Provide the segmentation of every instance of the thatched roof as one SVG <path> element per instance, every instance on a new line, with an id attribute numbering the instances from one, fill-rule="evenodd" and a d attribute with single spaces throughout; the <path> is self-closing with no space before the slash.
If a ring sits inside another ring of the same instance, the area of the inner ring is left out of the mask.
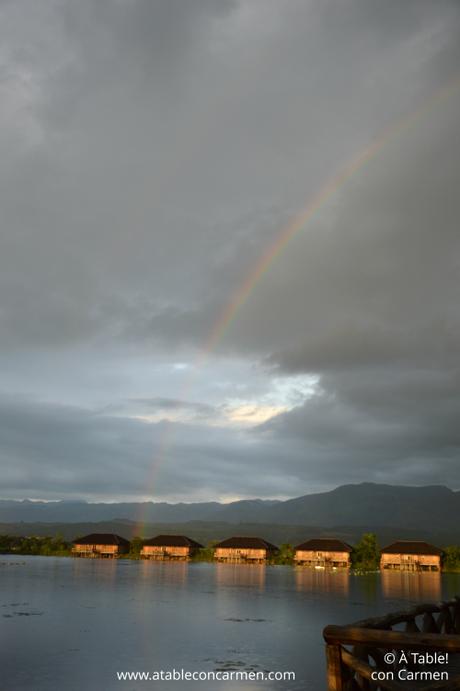
<path id="1" fill-rule="evenodd" d="M 159 535 L 143 542 L 144 546 L 174 547 L 179 547 L 202 548 L 203 546 L 196 541 L 183 535 Z"/>
<path id="2" fill-rule="evenodd" d="M 120 536 L 116 534 L 104 534 L 94 533 L 73 540 L 73 544 L 80 545 L 92 545 L 96 544 L 111 545 L 115 545 L 127 547 L 130 545 L 129 541 Z"/>
<path id="3" fill-rule="evenodd" d="M 438 556 L 442 554 L 442 550 L 424 541 L 406 540 L 399 540 L 385 547 L 381 550 L 381 553 L 399 554 L 437 555 Z"/>
<path id="4" fill-rule="evenodd" d="M 325 552 L 329 551 L 334 552 L 346 552 L 350 553 L 352 551 L 352 547 L 348 544 L 336 538 L 313 538 L 295 547 L 295 550 L 304 551 L 321 551 Z"/>
<path id="5" fill-rule="evenodd" d="M 264 549 L 268 551 L 277 551 L 278 547 L 259 537 L 231 537 L 215 545 L 216 548 L 233 549 Z"/>

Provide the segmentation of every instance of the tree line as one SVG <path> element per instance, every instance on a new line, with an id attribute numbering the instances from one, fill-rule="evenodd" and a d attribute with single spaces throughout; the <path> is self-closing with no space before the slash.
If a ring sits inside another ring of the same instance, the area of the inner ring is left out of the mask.
<path id="1" fill-rule="evenodd" d="M 53 537 L 43 537 L 39 536 L 23 537 L 4 535 L 0 535 L 0 553 L 5 554 L 38 555 L 47 556 L 69 556 L 71 553 L 71 543 L 65 541 L 61 535 L 58 534 Z"/>
<path id="2" fill-rule="evenodd" d="M 45 556 L 71 556 L 72 543 L 63 539 L 61 535 L 57 534 L 53 537 L 42 537 L 38 536 L 24 537 L 0 535 L 0 554 L 40 555 Z M 353 548 L 351 555 L 351 568 L 360 571 L 378 570 L 380 562 L 380 550 L 377 537 L 374 533 L 365 533 Z M 460 546 L 448 546 L 443 551 L 442 563 L 444 571 L 460 571 Z M 280 546 L 278 553 L 270 559 L 269 563 L 277 565 L 294 565 L 295 547 L 287 542 Z M 191 561 L 212 561 L 215 542 L 210 542 L 207 546 L 200 549 Z M 133 559 L 139 559 L 144 539 L 137 536 L 131 540 L 129 553 L 125 557 Z"/>

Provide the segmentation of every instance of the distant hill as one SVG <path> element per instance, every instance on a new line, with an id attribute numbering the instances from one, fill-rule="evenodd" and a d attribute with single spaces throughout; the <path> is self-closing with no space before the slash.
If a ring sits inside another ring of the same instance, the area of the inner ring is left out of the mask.
<path id="1" fill-rule="evenodd" d="M 144 503 L 131 503 L 41 502 L 0 500 L 0 523 L 50 523 L 57 524 L 110 522 L 118 521 L 151 524 L 187 524 L 193 521 L 232 524 L 261 524 L 273 526 L 304 526 L 326 530 L 339 526 L 347 526 L 347 530 L 356 528 L 377 529 L 391 529 L 402 538 L 401 529 L 413 536 L 420 533 L 446 535 L 456 534 L 460 543 L 460 493 L 443 486 L 410 487 L 363 483 L 352 485 L 345 485 L 324 493 L 311 494 L 285 501 L 248 500 L 222 504 L 217 502 L 172 504 L 148 502 Z"/>
<path id="2" fill-rule="evenodd" d="M 368 483 L 355 485 L 345 485 L 326 493 L 308 495 L 283 502 L 272 511 L 272 522 L 281 523 L 293 523 L 313 526 L 354 525 L 385 526 L 409 529 L 450 530 L 460 523 L 460 493 L 443 486 L 407 487 Z"/>
<path id="3" fill-rule="evenodd" d="M 355 526 L 335 526 L 328 528 L 316 526 L 290 525 L 279 525 L 260 523 L 232 523 L 201 521 L 194 521 L 182 523 L 163 523 L 145 524 L 141 529 L 137 523 L 129 521 L 107 521 L 94 523 L 89 522 L 73 523 L 0 523 L 0 534 L 23 536 L 54 536 L 59 533 L 64 539 L 69 540 L 90 533 L 116 533 L 129 540 L 138 535 L 145 538 L 161 534 L 184 534 L 204 544 L 217 540 L 222 540 L 235 535 L 260 536 L 275 544 L 290 543 L 295 545 L 313 537 L 336 537 L 352 544 L 356 543 L 365 531 L 369 530 L 369 525 Z M 377 534 L 381 547 L 398 539 L 417 539 L 426 540 L 441 547 L 453 544 L 460 544 L 460 535 L 456 525 L 446 531 L 434 531 L 427 529 L 408 529 L 403 527 L 395 528 L 372 526 L 372 530 Z"/>
<path id="4" fill-rule="evenodd" d="M 60 501 L 56 502 L 0 500 L 0 522 L 66 522 L 127 520 L 149 522 L 187 522 L 192 520 L 241 522 L 242 521 L 264 521 L 271 508 L 282 502 L 255 499 L 238 501 L 227 504 L 221 504 L 217 502 L 168 504 L 164 502 L 124 503 L 89 503 L 82 501 Z"/>

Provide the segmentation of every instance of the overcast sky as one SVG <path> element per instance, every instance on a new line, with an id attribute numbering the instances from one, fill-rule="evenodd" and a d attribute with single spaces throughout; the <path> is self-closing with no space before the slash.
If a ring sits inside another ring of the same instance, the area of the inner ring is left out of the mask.
<path id="1" fill-rule="evenodd" d="M 0 1 L 0 335 L 0 497 L 9 498 L 116 500 L 224 500 L 248 497 L 290 497 L 362 481 L 460 486 L 460 304 L 460 4 L 453 0 L 45 0 Z M 213 328 L 258 261 L 286 227 L 349 162 L 386 131 L 378 152 L 325 200 L 257 282 L 218 341 L 206 351 Z"/>

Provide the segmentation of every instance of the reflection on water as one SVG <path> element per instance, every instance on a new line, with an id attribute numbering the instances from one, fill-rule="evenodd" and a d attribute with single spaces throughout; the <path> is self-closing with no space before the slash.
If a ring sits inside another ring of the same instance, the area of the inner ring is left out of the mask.
<path id="1" fill-rule="evenodd" d="M 386 600 L 405 600 L 409 603 L 417 601 L 426 601 L 437 602 L 442 599 L 442 577 L 440 572 L 402 572 L 385 570 L 380 573 L 370 573 L 357 576 L 351 574 L 345 570 L 321 570 L 298 567 L 294 569 L 296 589 L 300 591 L 315 593 L 329 593 L 337 597 L 347 597 L 351 596 L 350 585 L 352 581 L 354 591 L 358 586 L 360 596 L 364 602 L 371 604 L 379 599 L 380 592 Z"/>
<path id="2" fill-rule="evenodd" d="M 153 577 L 156 584 L 170 586 L 173 584 L 177 587 L 186 587 L 188 576 L 189 563 L 184 561 L 166 561 L 140 560 L 139 565 L 141 578 L 146 582 L 151 582 Z"/>
<path id="3" fill-rule="evenodd" d="M 437 600 L 460 593 L 460 574 L 386 572 L 358 575 L 344 571 L 321 571 L 280 566 L 171 562 L 23 557 L 5 555 L 0 562 L 0 626 L 2 630 L 0 657 L 2 678 L 8 679 L 8 691 L 123 691 L 144 691 L 146 683 L 119 684 L 115 671 L 191 670 L 295 671 L 297 681 L 280 683 L 228 682 L 221 687 L 229 691 L 242 691 L 246 688 L 271 691 L 325 691 L 325 664 L 322 628 L 328 624 L 345 624 L 406 608 L 415 602 Z M 162 682 L 146 686 L 173 691 L 192 688 L 214 691 L 216 683 Z"/>
<path id="4" fill-rule="evenodd" d="M 243 588 L 248 587 L 260 590 L 264 590 L 266 573 L 267 566 L 258 564 L 235 564 L 218 563 L 214 564 L 216 585 L 221 588 Z"/>
<path id="5" fill-rule="evenodd" d="M 78 582 L 87 577 L 89 571 L 98 582 L 103 582 L 105 589 L 111 589 L 114 585 L 118 574 L 117 563 L 115 559 L 80 559 L 76 558 L 71 560 L 74 581 Z"/>
<path id="6" fill-rule="evenodd" d="M 356 576 L 351 580 L 353 592 L 350 596 L 357 599 L 362 598 L 363 602 L 369 607 L 375 606 L 375 603 L 381 601 L 381 584 L 379 572 L 372 572 Z"/>
<path id="7" fill-rule="evenodd" d="M 350 575 L 347 570 L 320 570 L 302 567 L 295 567 L 295 580 L 297 591 L 317 592 L 318 591 L 327 592 L 339 596 L 346 596 L 349 592 L 349 583 Z"/>
<path id="8" fill-rule="evenodd" d="M 405 599 L 411 601 L 417 601 L 438 602 L 442 597 L 442 580 L 440 572 L 415 572 L 382 570 L 381 575 L 382 592 L 385 598 L 392 599 Z"/>

